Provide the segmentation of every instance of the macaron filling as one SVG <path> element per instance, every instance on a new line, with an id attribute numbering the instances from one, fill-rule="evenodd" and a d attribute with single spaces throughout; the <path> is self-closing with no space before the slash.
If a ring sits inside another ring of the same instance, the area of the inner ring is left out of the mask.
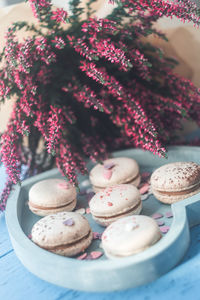
<path id="1" fill-rule="evenodd" d="M 194 186 L 190 188 L 179 191 L 161 191 L 154 188 L 154 190 L 160 193 L 160 194 L 167 195 L 184 195 L 188 193 L 190 193 L 196 191 L 199 187 L 200 189 L 200 183 L 199 183 Z"/>
<path id="2" fill-rule="evenodd" d="M 129 209 L 124 211 L 117 214 L 113 214 L 109 216 L 97 216 L 96 214 L 92 213 L 94 217 L 99 218 L 105 219 L 109 219 L 115 217 L 119 217 L 124 215 L 130 213 L 140 207 L 142 203 L 141 204 L 141 200 L 138 204 Z"/>
<path id="3" fill-rule="evenodd" d="M 61 250 L 65 249 L 69 247 L 75 246 L 83 241 L 88 239 L 90 236 L 91 234 L 92 236 L 92 231 L 90 230 L 87 235 L 86 235 L 79 239 L 73 242 L 60 245 L 55 246 L 51 247 L 53 246 L 44 246 L 38 245 L 44 249 L 49 250 Z M 35 243 L 37 244 L 36 241 Z"/>
<path id="4" fill-rule="evenodd" d="M 66 204 L 59 206 L 53 206 L 55 207 L 51 206 L 47 207 L 48 206 L 41 206 L 31 202 L 30 200 L 29 203 L 29 204 L 32 208 L 46 210 L 53 209 L 57 209 L 66 207 L 72 204 L 76 199 L 76 198 Z"/>

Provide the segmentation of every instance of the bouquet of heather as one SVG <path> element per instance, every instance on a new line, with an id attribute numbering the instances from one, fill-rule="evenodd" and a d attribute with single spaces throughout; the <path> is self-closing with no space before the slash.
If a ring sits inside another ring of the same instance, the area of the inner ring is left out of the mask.
<path id="1" fill-rule="evenodd" d="M 27 176 L 51 167 L 55 161 L 62 174 L 77 185 L 77 172 L 86 173 L 86 157 L 95 161 L 102 159 L 112 150 L 128 147 L 140 147 L 162 156 L 166 155 L 165 145 L 173 140 L 175 129 L 180 129 L 182 119 L 192 119 L 200 124 L 200 93 L 191 82 L 173 73 L 173 67 L 177 64 L 175 60 L 165 57 L 160 49 L 150 44 L 145 38 L 152 34 L 166 40 L 165 35 L 156 30 L 153 25 L 162 16 L 170 17 L 174 16 L 184 21 L 192 21 L 196 27 L 200 24 L 200 12 L 192 2 L 184 0 L 171 3 L 160 0 L 128 0 L 115 1 L 112 12 L 104 19 L 96 18 L 93 9 L 94 0 L 88 0 L 84 9 L 79 0 L 71 0 L 69 13 L 62 9 L 53 7 L 50 0 L 29 0 L 34 14 L 39 21 L 37 26 L 21 22 L 13 23 L 6 33 L 6 44 L 0 56 L 1 65 L 0 72 L 0 99 L 3 103 L 7 99 L 15 98 L 14 108 L 7 129 L 1 136 L 1 158 L 9 175 L 7 184 L 1 198 L 1 210 L 5 208 L 6 200 L 12 185 L 20 182 L 21 166 L 25 163 L 28 167 Z M 19 42 L 16 33 L 21 30 L 30 31 L 30 36 Z M 43 153 L 37 154 L 38 143 L 43 140 Z M 28 142 L 26 148 L 23 142 L 25 138 Z"/>

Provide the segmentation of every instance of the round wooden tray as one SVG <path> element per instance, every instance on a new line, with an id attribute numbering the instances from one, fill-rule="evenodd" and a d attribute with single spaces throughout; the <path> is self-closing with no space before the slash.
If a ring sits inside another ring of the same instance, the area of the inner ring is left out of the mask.
<path id="1" fill-rule="evenodd" d="M 74 258 L 63 257 L 52 253 L 40 248 L 31 241 L 28 236 L 34 223 L 40 218 L 32 213 L 29 209 L 27 204 L 29 188 L 35 183 L 47 178 L 61 177 L 57 169 L 54 169 L 24 181 L 21 187 L 16 186 L 8 200 L 6 212 L 6 220 L 9 233 L 15 252 L 18 257 L 27 269 L 42 279 L 55 284 L 68 288 L 86 291 L 111 291 L 125 289 L 138 286 L 152 281 L 164 274 L 178 264 L 183 257 L 189 245 L 190 239 L 189 227 L 200 223 L 200 193 L 189 198 L 171 205 L 163 204 L 156 200 L 153 195 L 143 202 L 143 207 L 142 214 L 151 216 L 156 213 L 162 214 L 164 219 L 165 225 L 170 226 L 169 232 L 163 236 L 161 240 L 147 250 L 133 256 L 111 260 L 107 259 L 104 255 L 97 260 L 78 260 Z M 196 147 L 169 147 L 168 159 L 162 159 L 148 152 L 136 149 L 126 150 L 113 153 L 113 157 L 125 156 L 134 158 L 140 165 L 141 172 L 150 172 L 162 165 L 170 162 L 181 161 L 193 161 L 200 164 L 200 148 Z M 103 232 L 104 229 L 93 221 L 90 214 L 85 214 L 94 232 Z M 101 251 L 100 244 L 100 240 L 94 240 L 87 251 L 89 253 L 94 250 Z M 84 207 L 88 207 L 88 202 L 85 195 L 78 195 L 78 206 Z M 89 188 L 88 178 L 85 176 L 79 176 L 80 186 Z M 171 210 L 173 214 L 173 218 L 165 218 L 165 214 Z M 88 164 L 89 170 L 93 164 Z"/>

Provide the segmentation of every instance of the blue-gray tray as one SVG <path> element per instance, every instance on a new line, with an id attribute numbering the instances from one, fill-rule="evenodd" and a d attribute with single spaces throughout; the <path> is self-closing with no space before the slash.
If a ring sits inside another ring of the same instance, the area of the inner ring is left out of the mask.
<path id="1" fill-rule="evenodd" d="M 160 241 L 148 249 L 140 253 L 133 256 L 111 260 L 107 259 L 104 255 L 98 260 L 78 260 L 75 258 L 69 258 L 57 255 L 40 248 L 31 241 L 28 236 L 34 223 L 40 218 L 32 213 L 29 209 L 27 204 L 28 198 L 28 192 L 31 186 L 38 181 L 48 178 L 61 177 L 57 169 L 53 169 L 24 181 L 21 187 L 16 186 L 8 200 L 6 212 L 6 220 L 9 233 L 16 255 L 28 270 L 42 279 L 55 284 L 68 288 L 85 291 L 112 291 L 132 288 L 152 281 L 161 276 L 177 265 L 182 259 L 188 248 L 190 241 L 190 234 L 189 227 L 200 224 L 200 193 L 191 197 L 171 205 L 163 204 L 156 200 L 153 195 L 143 202 L 143 207 L 142 214 L 151 216 L 158 213 L 162 214 L 165 225 L 170 226 L 170 230 L 163 237 Z M 125 156 L 134 158 L 140 165 L 141 172 L 151 172 L 160 166 L 169 162 L 182 161 L 192 161 L 200 164 L 200 148 L 194 147 L 176 146 L 178 147 L 169 147 L 168 155 L 168 159 L 163 159 L 150 153 L 137 149 L 126 150 L 113 153 L 113 157 Z M 94 232 L 103 232 L 104 229 L 93 221 L 90 214 L 85 214 Z M 99 240 L 94 240 L 88 250 L 89 254 L 93 250 L 102 251 Z M 78 205 L 85 208 L 89 205 L 84 195 L 79 195 L 78 200 Z M 88 181 L 86 176 L 79 176 L 80 186 L 89 188 Z M 174 218 L 164 218 L 171 209 Z M 89 164 L 90 169 L 93 164 Z"/>

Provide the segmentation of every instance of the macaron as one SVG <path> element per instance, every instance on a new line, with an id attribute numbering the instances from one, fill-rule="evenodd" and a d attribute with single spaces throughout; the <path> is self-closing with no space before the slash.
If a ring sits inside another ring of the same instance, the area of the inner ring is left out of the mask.
<path id="1" fill-rule="evenodd" d="M 75 207 L 77 202 L 76 195 L 77 197 L 76 189 L 73 185 L 66 181 L 67 180 L 54 178 L 52 179 L 48 179 L 40 181 L 36 183 L 30 188 L 29 193 L 29 199 L 28 204 L 31 211 L 36 214 L 40 216 L 44 216 L 61 211 L 72 211 Z"/>
<path id="2" fill-rule="evenodd" d="M 31 233 L 31 237 L 32 241 L 40 247 L 44 249 L 60 255 L 67 256 L 71 257 L 84 251 L 91 244 L 92 238 L 92 231 L 88 222 L 85 217 L 80 214 L 73 212 L 58 212 L 58 213 L 46 216 L 36 222 L 32 229 Z"/>
<path id="3" fill-rule="evenodd" d="M 102 246 L 108 258 L 119 258 L 133 255 L 141 252 L 145 250 L 155 244 L 162 236 L 159 228 L 155 220 L 150 217 L 142 215 L 138 215 L 134 216 L 128 216 L 120 219 L 109 225 L 103 233 L 102 238 Z"/>
<path id="4" fill-rule="evenodd" d="M 112 186 L 107 188 L 102 191 L 95 194 L 89 203 L 90 211 L 94 220 L 99 224 L 103 226 L 107 226 L 113 222 L 125 216 L 136 214 L 140 213 L 142 209 L 142 205 L 141 196 L 138 189 L 134 186 L 130 184 L 122 184 L 120 185 Z"/>
<path id="5" fill-rule="evenodd" d="M 161 202 L 169 204 L 182 200 L 200 192 L 200 165 L 193 162 L 176 162 L 174 163 L 170 163 L 162 166 L 154 171 L 152 175 L 150 180 L 153 194 Z"/>
<path id="6" fill-rule="evenodd" d="M 123 183 L 132 184 L 138 186 L 140 182 L 141 179 L 139 171 L 139 165 L 134 159 L 125 157 L 117 157 L 119 158 L 114 158 L 108 159 L 103 162 L 103 164 L 97 164 L 90 172 L 90 176 L 89 176 L 91 184 L 93 185 L 93 190 L 96 192 L 100 191 L 105 188 L 113 185 L 120 184 L 125 184 Z"/>

